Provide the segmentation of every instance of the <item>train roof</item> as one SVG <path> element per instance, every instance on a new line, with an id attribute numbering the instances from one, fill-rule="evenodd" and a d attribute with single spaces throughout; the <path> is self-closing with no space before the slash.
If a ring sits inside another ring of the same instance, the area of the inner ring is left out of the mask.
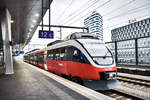
<path id="1" fill-rule="evenodd" d="M 36 51 L 41 50 L 39 49 L 34 49 L 30 51 L 25 53 L 26 54 Z"/>
<path id="2" fill-rule="evenodd" d="M 53 43 L 47 47 L 39 50 L 40 49 L 36 50 L 33 50 L 27 53 L 28 54 L 37 53 L 49 50 L 51 48 L 52 49 L 60 47 L 63 47 L 65 45 L 63 44 L 68 45 L 73 45 L 73 41 L 74 42 L 78 41 L 82 43 L 89 42 L 98 42 L 105 43 L 103 41 L 96 39 L 69 39 L 71 40 L 67 40 L 63 41 L 65 40 L 57 42 L 53 41 L 56 43 Z"/>
<path id="3" fill-rule="evenodd" d="M 65 38 L 65 40 L 74 39 L 99 39 L 97 36 L 90 33 L 80 32 L 77 32 L 73 33 L 69 35 Z"/>
<path id="4" fill-rule="evenodd" d="M 84 42 L 87 41 L 98 41 L 104 43 L 100 40 L 99 40 L 97 36 L 89 33 L 81 32 L 77 32 L 73 33 L 69 35 L 63 40 L 57 40 L 48 44 L 47 43 L 47 47 L 43 49 L 39 50 L 40 49 L 33 50 L 26 53 L 27 54 L 35 53 L 44 51 L 48 49 L 49 48 L 53 47 L 54 45 L 58 45 L 66 42 L 71 40 L 72 41 L 79 40 L 83 42 L 84 40 Z"/>
<path id="5" fill-rule="evenodd" d="M 47 43 L 47 47 L 58 43 L 63 42 L 63 40 L 57 40 L 48 44 Z"/>

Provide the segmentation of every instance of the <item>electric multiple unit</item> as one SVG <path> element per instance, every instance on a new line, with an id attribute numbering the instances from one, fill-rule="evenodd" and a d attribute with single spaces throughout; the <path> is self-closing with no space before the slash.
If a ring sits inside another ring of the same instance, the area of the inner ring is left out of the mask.
<path id="1" fill-rule="evenodd" d="M 67 78 L 77 82 L 92 89 L 97 90 L 106 90 L 114 88 L 117 86 L 117 69 L 116 64 L 111 52 L 110 51 L 105 45 L 102 41 L 99 40 L 94 38 L 94 39 L 90 36 L 83 34 L 84 35 L 83 39 L 81 34 L 78 38 L 74 36 L 68 40 L 56 42 L 57 43 L 52 43 L 46 48 L 28 53 L 24 56 L 24 61 L 33 64 L 42 68 L 49 71 Z"/>

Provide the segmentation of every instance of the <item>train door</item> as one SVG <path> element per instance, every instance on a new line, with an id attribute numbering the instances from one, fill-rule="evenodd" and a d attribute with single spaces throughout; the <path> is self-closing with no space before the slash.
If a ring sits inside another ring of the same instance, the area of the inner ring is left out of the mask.
<path id="1" fill-rule="evenodd" d="M 45 69 L 44 64 L 44 53 L 42 52 L 43 53 L 39 53 L 38 58 L 38 64 L 41 68 Z"/>
<path id="2" fill-rule="evenodd" d="M 58 67 L 60 72 L 59 73 L 68 75 L 67 68 L 66 64 L 67 66 L 67 61 L 65 59 L 65 54 L 66 48 L 64 47 L 60 48 L 59 49 L 59 54 L 58 63 Z"/>
<path id="3" fill-rule="evenodd" d="M 85 65 L 85 61 L 84 61 L 83 57 L 85 57 L 81 52 L 80 50 L 75 47 L 71 46 L 72 47 L 67 47 L 67 61 L 68 59 L 67 67 L 68 71 L 72 76 L 79 77 L 83 77 L 84 75 L 84 70 L 85 66 L 83 65 Z"/>
<path id="4" fill-rule="evenodd" d="M 46 56 L 47 54 L 46 61 L 47 68 L 49 71 L 53 71 L 53 69 L 52 69 L 54 57 L 53 50 L 48 50 Z"/>
<path id="5" fill-rule="evenodd" d="M 44 54 L 44 66 L 45 70 L 48 70 L 47 65 L 47 61 L 46 63 L 47 57 L 47 51 L 45 51 Z"/>
<path id="6" fill-rule="evenodd" d="M 59 54 L 58 49 L 54 49 L 53 52 L 53 58 L 54 60 L 53 61 L 52 68 L 55 73 L 58 73 L 57 66 L 58 68 L 58 62 Z"/>

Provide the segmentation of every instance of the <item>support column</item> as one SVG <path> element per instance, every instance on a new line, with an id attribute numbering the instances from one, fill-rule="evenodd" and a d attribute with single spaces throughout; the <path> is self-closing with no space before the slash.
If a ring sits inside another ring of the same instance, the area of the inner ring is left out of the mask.
<path id="1" fill-rule="evenodd" d="M 13 69 L 13 65 L 12 52 L 12 46 L 10 45 L 11 39 L 11 16 L 8 10 L 9 9 L 5 9 L 3 12 L 3 14 L 1 16 L 1 24 L 2 36 L 3 42 L 4 56 L 4 66 L 6 70 L 5 69 L 5 74 L 13 74 L 14 73 Z"/>
<path id="2" fill-rule="evenodd" d="M 60 40 L 62 40 L 62 31 L 60 26 Z"/>
<path id="3" fill-rule="evenodd" d="M 138 65 L 138 41 L 139 40 L 135 39 L 135 53 L 136 65 Z"/>
<path id="4" fill-rule="evenodd" d="M 118 58 L 117 45 L 117 41 L 115 41 L 115 56 L 116 64 L 118 64 Z"/>
<path id="5" fill-rule="evenodd" d="M 49 31 L 51 31 L 51 26 L 50 28 L 51 22 L 51 5 L 50 1 L 52 0 L 49 0 Z"/>
<path id="6" fill-rule="evenodd" d="M 42 32 L 43 30 L 43 15 L 44 17 L 43 12 L 43 0 L 41 0 L 42 4 L 41 2 L 42 6 L 41 12 L 42 24 Z"/>

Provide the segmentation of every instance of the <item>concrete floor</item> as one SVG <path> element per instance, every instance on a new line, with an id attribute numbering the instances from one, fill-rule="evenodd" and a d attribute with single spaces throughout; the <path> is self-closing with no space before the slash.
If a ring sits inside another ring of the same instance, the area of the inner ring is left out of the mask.
<path id="1" fill-rule="evenodd" d="M 37 71 L 29 67 L 24 67 L 26 66 L 22 64 L 17 61 L 14 61 L 14 68 L 15 74 L 11 75 L 8 75 L 0 74 L 0 100 L 87 100 L 89 99 L 85 97 L 64 86 L 52 79 Z"/>

